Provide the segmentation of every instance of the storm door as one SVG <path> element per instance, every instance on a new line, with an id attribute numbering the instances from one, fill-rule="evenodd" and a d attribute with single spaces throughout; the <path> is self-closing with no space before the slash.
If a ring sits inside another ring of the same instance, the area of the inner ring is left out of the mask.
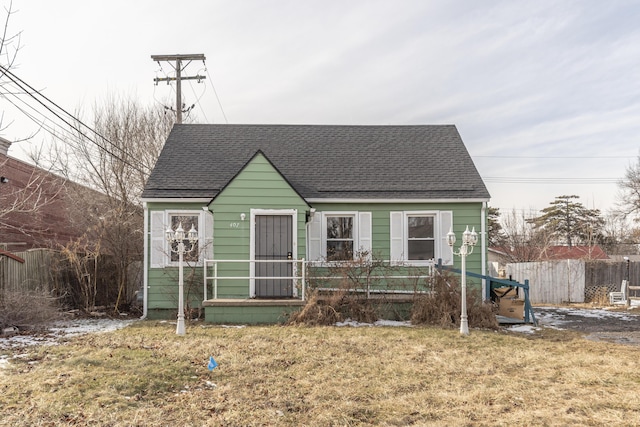
<path id="1" fill-rule="evenodd" d="M 292 215 L 255 215 L 255 222 L 255 290 L 257 298 L 289 298 L 293 296 L 293 262 L 285 262 L 293 258 Z"/>

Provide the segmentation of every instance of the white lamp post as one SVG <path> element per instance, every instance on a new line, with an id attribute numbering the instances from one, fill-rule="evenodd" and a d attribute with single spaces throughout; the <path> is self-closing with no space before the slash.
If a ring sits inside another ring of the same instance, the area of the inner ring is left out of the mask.
<path id="1" fill-rule="evenodd" d="M 185 233 L 180 222 L 177 228 L 174 232 L 170 226 L 166 231 L 166 238 L 169 243 L 170 251 L 178 254 L 179 258 L 179 296 L 176 335 L 185 335 L 184 302 L 183 261 L 184 253 L 193 251 L 198 241 L 198 234 L 193 224 L 186 237 L 189 243 L 189 249 L 186 248 L 185 243 Z"/>
<path id="2" fill-rule="evenodd" d="M 447 243 L 452 249 L 454 255 L 459 255 L 461 259 L 461 316 L 460 333 L 464 335 L 469 335 L 467 310 L 466 291 L 466 256 L 472 253 L 473 249 L 477 242 L 478 236 L 474 228 L 470 232 L 467 225 L 466 229 L 462 235 L 462 244 L 457 252 L 453 250 L 453 247 L 456 241 L 455 235 L 451 228 L 447 236 Z"/>

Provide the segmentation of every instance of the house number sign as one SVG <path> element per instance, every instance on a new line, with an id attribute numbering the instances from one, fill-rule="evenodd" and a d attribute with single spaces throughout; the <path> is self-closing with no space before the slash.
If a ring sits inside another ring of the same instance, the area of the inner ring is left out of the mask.
<path id="1" fill-rule="evenodd" d="M 230 228 L 238 228 L 240 227 L 240 223 L 238 222 L 231 222 L 230 224 Z"/>

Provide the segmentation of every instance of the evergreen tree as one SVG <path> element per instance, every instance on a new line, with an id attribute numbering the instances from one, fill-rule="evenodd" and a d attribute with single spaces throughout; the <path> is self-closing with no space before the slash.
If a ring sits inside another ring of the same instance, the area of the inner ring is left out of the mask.
<path id="1" fill-rule="evenodd" d="M 579 196 L 573 195 L 564 195 L 562 196 L 557 196 L 555 201 L 551 202 L 549 207 L 542 210 L 542 215 L 528 220 L 538 230 L 544 230 L 557 240 L 562 241 L 571 248 L 574 244 L 591 244 L 595 242 L 599 242 L 602 235 L 602 229 L 604 225 L 604 221 L 598 209 L 587 209 L 582 203 L 572 200 L 579 199 Z"/>
<path id="2" fill-rule="evenodd" d="M 500 221 L 500 214 L 499 208 L 492 207 L 488 207 L 487 215 L 488 231 L 488 238 L 489 246 L 495 247 L 504 245 L 505 240 L 504 232 Z"/>

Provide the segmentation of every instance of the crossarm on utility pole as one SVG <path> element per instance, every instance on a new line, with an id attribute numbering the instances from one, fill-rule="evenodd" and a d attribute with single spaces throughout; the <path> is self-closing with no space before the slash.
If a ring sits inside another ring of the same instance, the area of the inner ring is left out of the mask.
<path id="1" fill-rule="evenodd" d="M 175 65 L 176 77 L 156 78 L 155 77 L 154 82 L 165 81 L 169 82 L 172 81 L 176 81 L 176 123 L 181 124 L 182 122 L 182 106 L 181 83 L 182 80 L 189 80 L 194 79 L 201 80 L 205 78 L 201 76 L 181 77 L 182 67 L 182 61 L 204 60 L 206 59 L 204 54 L 177 54 L 175 55 L 151 55 L 151 59 L 157 62 L 164 61 L 175 61 Z"/>

